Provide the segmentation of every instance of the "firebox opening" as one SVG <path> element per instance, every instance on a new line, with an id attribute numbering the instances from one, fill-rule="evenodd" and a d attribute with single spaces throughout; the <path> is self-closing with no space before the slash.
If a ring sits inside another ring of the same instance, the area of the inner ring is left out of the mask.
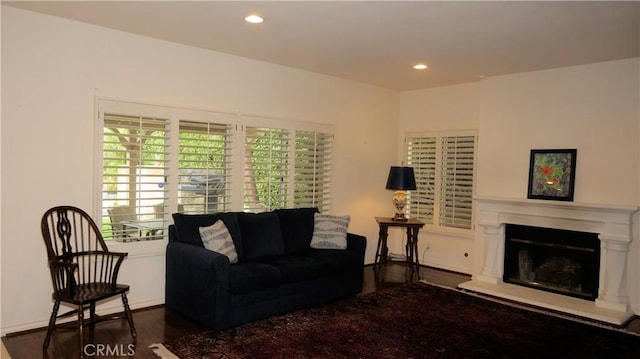
<path id="1" fill-rule="evenodd" d="M 505 230 L 505 248 L 503 281 L 510 283 L 593 301 L 597 298 L 598 292 L 600 257 L 600 243 L 597 233 L 581 232 L 557 229 L 507 224 Z"/>

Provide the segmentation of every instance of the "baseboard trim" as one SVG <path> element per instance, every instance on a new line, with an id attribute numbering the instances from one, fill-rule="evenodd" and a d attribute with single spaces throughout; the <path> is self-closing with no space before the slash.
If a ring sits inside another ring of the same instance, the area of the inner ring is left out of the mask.
<path id="1" fill-rule="evenodd" d="M 18 325 L 4 327 L 0 329 L 0 336 L 7 336 L 9 337 L 19 335 L 26 334 L 45 329 L 48 327 L 48 317 L 47 319 Z M 148 309 L 160 306 L 164 306 L 164 298 L 159 298 L 151 300 L 133 303 L 129 303 L 131 308 L 134 312 Z M 109 302 L 109 306 L 98 306 L 98 315 L 108 315 L 123 311 L 122 304 L 117 305 L 113 305 Z M 62 323 L 75 320 L 77 318 L 66 318 L 63 320 L 59 320 L 58 323 Z"/>

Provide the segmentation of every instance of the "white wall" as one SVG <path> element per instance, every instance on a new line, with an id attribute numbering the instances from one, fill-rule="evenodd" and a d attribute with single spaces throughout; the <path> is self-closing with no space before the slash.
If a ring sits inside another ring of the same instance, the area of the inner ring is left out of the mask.
<path id="1" fill-rule="evenodd" d="M 638 64 L 639 58 L 630 59 L 489 78 L 482 81 L 482 95 L 479 128 L 480 141 L 478 150 L 477 195 L 510 198 L 527 198 L 530 149 L 577 148 L 577 157 L 574 202 L 627 206 L 639 206 L 640 132 L 638 103 L 640 76 Z M 638 262 L 640 255 L 640 238 L 635 237 L 631 244 L 627 271 L 629 294 L 634 312 L 640 313 L 640 270 Z M 476 230 L 475 250 L 482 248 L 484 237 L 481 230 Z M 474 272 L 480 272 L 482 263 L 475 261 Z M 638 233 L 636 221 L 634 233 Z"/>
<path id="2" fill-rule="evenodd" d="M 482 81 L 482 106 L 480 116 L 480 137 L 478 156 L 478 195 L 489 196 L 526 198 L 527 191 L 530 149 L 573 148 L 578 149 L 574 201 L 599 204 L 638 205 L 639 196 L 638 183 L 638 59 L 631 59 L 489 78 Z"/>
<path id="3" fill-rule="evenodd" d="M 2 188 L 2 125 L 2 101 L 0 100 L 0 188 Z M 0 189 L 0 269 L 2 269 L 2 248 L 1 244 L 2 222 L 1 220 L 2 216 L 2 205 L 1 207 L 2 199 L 2 192 Z M 3 343 L 0 348 L 0 357 L 4 355 L 8 355 L 5 348 Z M 0 323 L 2 322 L 2 310 L 1 312 L 2 304 L 2 296 L 0 295 Z M 1 24 L 2 6 L 0 6 L 0 26 Z M 0 99 L 2 98 L 2 86 L 0 86 Z M 2 60 L 0 55 L 0 70 L 2 65 Z M 0 49 L 2 44 L 1 35 L 0 37 Z M 0 292 L 1 294 L 1 283 L 0 285 Z M 0 330 L 0 336 L 2 333 L 1 329 Z M 0 324 L 0 329 L 2 325 Z M 1 70 L 0 75 L 1 77 Z"/>
<path id="4" fill-rule="evenodd" d="M 476 170 L 475 195 L 512 198 L 526 198 L 528 179 L 530 149 L 578 148 L 574 202 L 628 206 L 637 206 L 640 202 L 640 112 L 638 108 L 640 75 L 638 58 L 630 59 L 487 78 L 475 83 L 400 93 L 399 160 L 404 156 L 403 135 L 409 131 L 455 130 L 477 128 L 479 134 Z M 444 268 L 477 273 L 481 269 L 480 254 L 484 238 L 481 227 L 477 227 L 474 239 L 423 231 L 420 238 L 422 262 Z M 629 291 L 634 311 L 640 313 L 640 238 L 634 238 L 629 255 Z M 461 255 L 469 251 L 471 260 L 461 260 Z M 424 253 L 425 242 L 431 242 L 431 250 Z"/>
<path id="5" fill-rule="evenodd" d="M 50 278 L 46 264 L 46 255 L 39 228 L 40 216 L 50 207 L 61 204 L 70 204 L 89 209 L 93 208 L 98 189 L 94 187 L 95 153 L 94 98 L 100 96 L 191 108 L 241 112 L 335 124 L 335 151 L 333 174 L 333 213 L 353 215 L 350 231 L 368 236 L 367 261 L 372 261 L 377 239 L 377 227 L 373 218 L 387 205 L 384 183 L 389 165 L 396 160 L 398 112 L 397 92 L 312 73 L 129 34 L 3 6 L 2 11 L 2 78 L 1 199 L 1 334 L 45 326 L 52 307 Z M 164 302 L 164 242 L 154 241 L 115 246 L 130 253 L 121 270 L 121 281 L 131 285 L 130 302 L 134 308 Z M 108 309 L 119 306 L 114 302 L 104 305 Z"/>

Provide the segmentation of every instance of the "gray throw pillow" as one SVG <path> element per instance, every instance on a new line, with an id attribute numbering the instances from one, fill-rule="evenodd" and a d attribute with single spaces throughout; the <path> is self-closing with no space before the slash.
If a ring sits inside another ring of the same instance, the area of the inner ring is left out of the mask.
<path id="1" fill-rule="evenodd" d="M 348 225 L 350 221 L 350 216 L 337 216 L 314 213 L 314 228 L 313 235 L 310 246 L 316 249 L 341 249 L 343 250 L 347 248 L 347 241 L 346 241 Z"/>
<path id="2" fill-rule="evenodd" d="M 217 220 L 213 225 L 205 227 L 199 227 L 199 230 L 202 241 L 205 248 L 222 254 L 229 258 L 230 263 L 237 263 L 238 257 L 232 238 L 227 228 L 222 220 Z"/>

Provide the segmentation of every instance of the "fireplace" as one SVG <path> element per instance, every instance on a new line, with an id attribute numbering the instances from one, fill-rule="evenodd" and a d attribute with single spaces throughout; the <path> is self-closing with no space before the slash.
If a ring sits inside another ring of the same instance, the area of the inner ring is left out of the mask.
<path id="1" fill-rule="evenodd" d="M 463 289 L 526 304 L 618 325 L 622 325 L 635 315 L 628 293 L 629 283 L 637 280 L 637 274 L 628 280 L 627 266 L 636 267 L 638 257 L 628 256 L 632 239 L 632 217 L 638 210 L 637 206 L 596 205 L 583 203 L 489 197 L 475 197 L 477 205 L 477 227 L 474 242 L 474 270 L 471 280 L 458 286 Z M 549 242 L 533 237 L 537 244 L 532 244 L 532 238 L 519 232 L 515 241 L 506 242 L 508 227 L 510 237 L 513 230 L 511 225 L 549 229 L 554 235 L 545 237 L 554 239 Z M 591 238 L 577 240 L 570 235 L 566 237 L 555 235 L 581 231 Z M 563 266 L 562 280 L 556 269 Z M 544 286 L 539 285 L 541 275 L 544 279 Z M 590 271 L 589 280 L 585 279 L 585 273 Z M 545 271 L 539 270 L 545 262 Z M 638 298 L 632 305 L 638 307 Z"/>
<path id="2" fill-rule="evenodd" d="M 600 257 L 600 242 L 596 233 L 574 231 L 509 224 L 505 225 L 505 248 L 503 281 L 532 288 L 594 301 L 597 297 L 598 292 Z"/>

